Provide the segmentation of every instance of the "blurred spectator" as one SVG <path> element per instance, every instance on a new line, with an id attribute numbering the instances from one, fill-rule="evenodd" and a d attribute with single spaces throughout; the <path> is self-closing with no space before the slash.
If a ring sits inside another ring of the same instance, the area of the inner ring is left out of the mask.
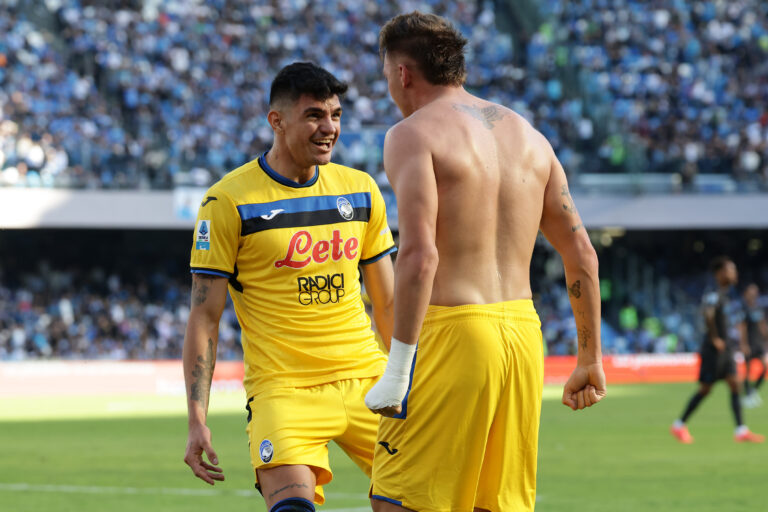
<path id="1" fill-rule="evenodd" d="M 768 116 L 764 109 L 768 96 L 768 3 L 757 0 L 730 2 L 715 0 L 684 1 L 680 0 L 578 0 L 574 1 L 548 0 L 542 6 L 547 21 L 531 39 L 537 43 L 536 54 L 539 59 L 551 61 L 561 51 L 567 53 L 567 60 L 580 71 L 584 86 L 594 96 L 601 95 L 611 107 L 611 118 L 630 131 L 645 151 L 644 171 L 680 173 L 684 186 L 695 180 L 696 173 L 731 173 L 740 181 L 765 186 L 768 176 Z M 601 158 L 613 167 L 622 161 L 610 139 L 601 149 Z"/>
<path id="2" fill-rule="evenodd" d="M 267 147 L 273 135 L 265 117 L 270 82 L 279 67 L 296 60 L 312 60 L 351 84 L 345 103 L 344 131 L 352 134 L 366 127 L 376 127 L 378 144 L 355 144 L 354 138 L 340 141 L 338 161 L 377 172 L 383 128 L 399 120 L 399 114 L 389 98 L 378 55 L 378 31 L 383 22 L 399 12 L 418 8 L 443 14 L 455 22 L 470 39 L 469 86 L 509 103 L 514 99 L 505 91 L 511 67 L 504 65 L 512 51 L 511 36 L 497 32 L 491 2 L 444 0 L 377 2 L 341 0 L 319 3 L 302 0 L 255 2 L 240 0 L 201 2 L 189 0 L 96 2 L 87 0 L 62 1 L 46 1 L 57 28 L 45 33 L 27 20 L 22 3 L 8 2 L 0 7 L 0 31 L 9 30 L 9 43 L 0 47 L 11 65 L 0 79 L 7 98 L 0 97 L 4 116 L 20 133 L 7 143 L 18 147 L 21 136 L 50 134 L 50 146 L 67 152 L 55 168 L 39 177 L 42 150 L 35 149 L 35 168 L 19 169 L 19 154 L 5 161 L 2 182 L 8 185 L 41 185 L 169 188 L 175 183 L 205 184 L 249 160 Z M 544 81 L 539 81 L 534 95 L 544 98 Z"/>

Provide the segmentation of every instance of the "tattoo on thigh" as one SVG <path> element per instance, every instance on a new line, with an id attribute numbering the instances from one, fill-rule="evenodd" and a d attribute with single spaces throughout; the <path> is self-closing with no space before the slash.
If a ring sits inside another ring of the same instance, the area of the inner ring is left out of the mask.
<path id="1" fill-rule="evenodd" d="M 302 483 L 293 483 L 278 489 L 269 495 L 269 498 L 272 498 L 281 493 L 290 489 L 294 489 L 303 488 L 307 489 L 309 488 L 306 484 Z"/>

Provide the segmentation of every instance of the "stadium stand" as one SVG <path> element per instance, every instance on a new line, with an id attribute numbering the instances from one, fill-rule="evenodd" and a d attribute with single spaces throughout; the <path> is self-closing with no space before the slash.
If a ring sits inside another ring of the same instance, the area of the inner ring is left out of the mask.
<path id="1" fill-rule="evenodd" d="M 568 2 L 549 0 L 543 3 L 548 19 L 532 37 L 529 51 L 543 60 L 557 60 L 557 56 L 577 69 L 581 88 L 589 91 L 595 102 L 610 105 L 612 124 L 628 131 L 641 152 L 634 166 L 646 172 L 678 173 L 687 185 L 700 173 L 731 173 L 742 190 L 764 189 L 768 178 L 768 116 L 762 107 L 768 99 L 766 56 L 768 52 L 768 5 L 756 0 L 734 2 L 657 0 L 649 3 L 632 0 L 580 0 Z M 613 149 L 612 163 L 621 164 L 627 152 Z"/>
<path id="2" fill-rule="evenodd" d="M 387 93 L 377 52 L 377 28 L 394 13 L 419 8 L 451 17 L 470 39 L 468 87 L 486 98 L 509 105 L 534 123 L 551 141 L 578 191 L 634 193 L 638 191 L 747 192 L 768 190 L 768 117 L 760 107 L 768 101 L 765 55 L 768 50 L 768 6 L 756 0 L 735 2 L 662 0 L 486 1 L 435 0 L 382 2 L 289 0 L 277 2 L 163 0 L 60 1 L 0 1 L 0 152 L 0 186 L 142 191 L 207 185 L 267 148 L 272 135 L 265 118 L 268 85 L 278 67 L 297 59 L 316 61 L 351 83 L 335 160 L 376 174 L 387 200 L 392 197 L 381 172 L 380 153 L 385 129 L 400 118 Z M 120 268 L 112 262 L 120 253 L 103 254 L 100 261 L 62 263 L 24 250 L 32 261 L 47 259 L 51 263 L 30 267 L 13 263 L 4 247 L 21 247 L 20 239 L 0 236 L 0 358 L 178 358 L 188 304 L 185 234 L 175 233 L 182 243 L 166 253 L 141 256 L 137 269 Z M 608 353 L 695 351 L 701 334 L 697 307 L 707 279 L 705 258 L 683 269 L 676 258 L 694 244 L 673 243 L 676 251 L 660 257 L 649 251 L 650 243 L 634 244 L 618 257 L 620 241 L 609 249 L 596 231 L 605 281 L 615 286 L 605 290 L 604 344 Z M 537 249 L 535 293 L 551 355 L 574 352 L 575 334 L 556 256 L 543 244 Z M 228 307 L 220 358 L 239 358 L 234 314 Z M 747 261 L 757 281 L 768 286 L 763 263 Z M 745 252 L 746 240 L 720 245 L 727 252 Z M 85 233 L 82 245 L 97 244 L 95 235 Z M 698 255 L 717 254 L 709 246 Z M 38 240 L 45 235 L 29 232 L 29 238 Z"/>
<path id="3" fill-rule="evenodd" d="M 768 118 L 759 108 L 768 98 L 764 58 L 768 48 L 767 6 L 755 0 L 735 3 L 658 0 L 651 3 L 626 0 L 546 1 L 537 6 L 537 30 L 507 33 L 497 29 L 495 4 L 505 4 L 512 14 L 524 19 L 526 2 L 404 1 L 382 3 L 341 0 L 319 4 L 302 0 L 256 3 L 241 1 L 62 2 L 51 0 L 35 10 L 28 1 L 5 2 L 0 8 L 0 28 L 9 35 L 0 45 L 0 71 L 3 145 L 0 160 L 0 182 L 9 185 L 120 188 L 168 188 L 178 183 L 205 185 L 264 149 L 271 136 L 265 117 L 267 89 L 276 69 L 295 59 L 314 60 L 352 83 L 346 106 L 344 136 L 338 155 L 341 162 L 379 172 L 378 144 L 365 143 L 366 138 L 380 142 L 384 128 L 398 119 L 382 79 L 377 51 L 377 28 L 394 13 L 417 7 L 449 16 L 470 38 L 468 87 L 489 99 L 509 105 L 531 120 L 549 138 L 569 173 L 630 172 L 673 174 L 681 188 L 690 188 L 699 175 L 724 174 L 733 178 L 738 190 L 764 190 L 768 181 Z M 733 189 L 718 183 L 713 188 Z"/>
<path id="4" fill-rule="evenodd" d="M 189 306 L 189 281 L 184 266 L 190 250 L 190 236 L 180 231 L 75 230 L 0 231 L 0 341 L 0 360 L 51 359 L 166 359 L 179 357 Z M 703 333 L 699 307 L 702 293 L 710 281 L 706 263 L 711 254 L 734 253 L 742 275 L 741 283 L 757 282 L 763 292 L 763 304 L 768 307 L 768 266 L 764 262 L 767 248 L 754 246 L 755 232 L 715 232 L 690 238 L 681 232 L 666 233 L 646 232 L 617 237 L 609 249 L 597 243 L 602 266 L 603 312 L 602 340 L 605 354 L 696 352 Z M 533 295 L 541 320 L 548 353 L 552 355 L 571 355 L 576 351 L 576 332 L 564 282 L 562 264 L 554 251 L 543 241 L 537 245 L 533 261 Z M 218 356 L 222 361 L 240 359 L 239 330 L 232 305 L 228 304 L 223 317 Z M 698 243 L 708 247 L 695 257 L 680 260 L 676 254 Z"/>

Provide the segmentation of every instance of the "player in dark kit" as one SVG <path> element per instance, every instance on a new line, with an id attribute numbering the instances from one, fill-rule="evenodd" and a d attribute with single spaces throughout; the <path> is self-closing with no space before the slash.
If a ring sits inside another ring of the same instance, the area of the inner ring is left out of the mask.
<path id="1" fill-rule="evenodd" d="M 765 344 L 768 339 L 768 325 L 763 308 L 758 304 L 759 290 L 756 284 L 749 284 L 743 292 L 744 308 L 744 333 L 749 350 L 745 357 L 746 373 L 744 383 L 745 395 L 743 401 L 743 406 L 748 408 L 757 407 L 763 403 L 758 391 L 764 380 L 766 373 L 766 359 Z M 754 383 L 750 382 L 749 376 L 753 361 L 759 362 L 762 367 L 761 372 Z"/>
<path id="2" fill-rule="evenodd" d="M 670 429 L 672 435 L 682 443 L 692 443 L 693 439 L 685 423 L 701 402 L 709 393 L 714 383 L 721 379 L 725 379 L 731 389 L 731 405 L 737 427 L 733 439 L 738 442 L 753 442 L 760 443 L 764 441 L 764 436 L 753 433 L 743 423 L 736 368 L 733 351 L 728 344 L 728 332 L 733 320 L 734 308 L 738 308 L 738 304 L 729 297 L 731 289 L 736 283 L 738 279 L 737 269 L 733 261 L 726 257 L 719 257 L 713 261 L 711 268 L 718 288 L 705 292 L 703 299 L 703 311 L 706 323 L 707 332 L 700 351 L 701 363 L 699 378 L 699 389 L 691 398 L 682 416 L 674 422 Z"/>

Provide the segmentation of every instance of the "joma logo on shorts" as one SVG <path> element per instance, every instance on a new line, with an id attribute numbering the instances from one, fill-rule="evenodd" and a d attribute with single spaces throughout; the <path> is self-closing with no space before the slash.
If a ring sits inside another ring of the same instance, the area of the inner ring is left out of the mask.
<path id="1" fill-rule="evenodd" d="M 329 259 L 337 261 L 344 257 L 350 260 L 355 260 L 359 243 L 358 238 L 350 237 L 345 241 L 340 235 L 340 230 L 334 230 L 331 240 L 319 240 L 314 242 L 308 231 L 303 230 L 294 234 L 290 240 L 285 258 L 275 262 L 275 267 L 303 268 L 313 261 L 321 264 Z"/>
<path id="2" fill-rule="evenodd" d="M 378 444 L 379 444 L 383 447 L 384 447 L 387 452 L 391 455 L 397 454 L 396 453 L 400 450 L 393 448 L 391 448 L 388 442 L 381 441 L 380 440 Z"/>

